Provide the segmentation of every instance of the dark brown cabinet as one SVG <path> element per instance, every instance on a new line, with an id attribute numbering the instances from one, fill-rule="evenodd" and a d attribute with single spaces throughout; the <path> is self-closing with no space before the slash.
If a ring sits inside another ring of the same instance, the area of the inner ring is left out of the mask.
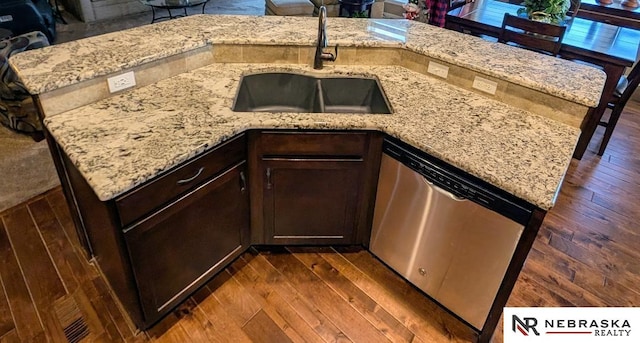
<path id="1" fill-rule="evenodd" d="M 368 244 L 382 142 L 382 133 L 363 131 L 255 131 L 239 135 L 200 155 L 109 201 L 100 201 L 86 181 L 54 141 L 50 143 L 76 225 L 87 249 L 137 326 L 146 330 L 253 244 Z"/>
<path id="2" fill-rule="evenodd" d="M 245 163 L 242 162 L 218 176 L 208 181 L 167 206 L 124 231 L 124 236 L 145 317 L 149 319 L 157 318 L 178 304 L 241 253 L 247 247 L 249 228 L 249 211 L 248 192 L 245 182 Z"/>
<path id="3" fill-rule="evenodd" d="M 250 137 L 250 155 L 252 159 L 252 209 L 252 236 L 254 244 L 362 244 L 364 236 L 368 237 L 368 220 L 374 194 L 370 183 L 377 174 L 378 156 L 369 149 L 375 150 L 375 133 L 365 132 L 306 132 L 268 131 L 253 133 Z"/>
<path id="4" fill-rule="evenodd" d="M 100 201 L 74 165 L 55 143 L 51 144 L 66 195 L 81 237 L 113 290 L 137 326 L 142 329 L 147 329 L 248 248 L 250 242 L 249 191 L 247 173 L 247 137 L 242 134 L 172 169 L 110 201 Z"/>

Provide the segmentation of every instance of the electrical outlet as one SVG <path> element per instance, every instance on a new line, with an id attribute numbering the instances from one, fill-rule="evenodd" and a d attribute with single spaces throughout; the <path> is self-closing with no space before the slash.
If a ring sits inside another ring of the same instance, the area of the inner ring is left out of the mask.
<path id="1" fill-rule="evenodd" d="M 126 73 L 111 77 L 107 79 L 108 84 L 110 93 L 112 93 L 126 89 L 132 87 L 136 85 L 135 76 L 133 71 L 131 71 Z"/>
<path id="2" fill-rule="evenodd" d="M 478 76 L 477 75 L 474 79 L 472 87 L 481 91 L 488 93 L 492 95 L 495 95 L 497 88 L 498 83 Z"/>
<path id="3" fill-rule="evenodd" d="M 445 79 L 447 78 L 448 74 L 449 67 L 432 61 L 428 62 L 428 67 L 427 72 Z"/>

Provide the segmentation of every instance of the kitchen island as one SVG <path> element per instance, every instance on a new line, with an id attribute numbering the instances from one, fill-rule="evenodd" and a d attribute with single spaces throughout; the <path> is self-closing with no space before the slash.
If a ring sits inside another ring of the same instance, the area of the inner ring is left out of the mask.
<path id="1" fill-rule="evenodd" d="M 382 83 L 386 92 L 397 94 L 392 101 L 395 113 L 414 113 L 420 122 L 421 129 L 446 129 L 437 137 L 422 136 L 409 142 L 428 152 L 544 209 L 550 208 L 567 166 L 580 123 L 589 108 L 597 105 L 605 75 L 597 69 L 429 26 L 405 20 L 354 20 L 346 18 L 332 18 L 327 26 L 331 43 L 342 47 L 334 68 L 330 65 L 321 72 L 368 73 L 368 64 L 402 68 L 385 68 L 387 81 Z M 155 102 L 167 100 L 166 104 L 189 112 L 191 102 L 218 86 L 217 98 L 201 105 L 210 109 L 209 113 L 196 111 L 201 121 L 204 117 L 217 128 L 225 128 L 231 134 L 253 127 L 269 127 L 261 124 L 282 115 L 237 115 L 230 110 L 237 82 L 242 74 L 275 66 L 311 71 L 317 24 L 313 19 L 285 17 L 248 17 L 199 15 L 26 52 L 10 60 L 29 92 L 38 97 L 49 128 L 55 138 L 63 141 L 66 134 L 76 134 L 76 127 L 62 133 L 56 123 L 72 116 L 95 112 L 89 105 L 104 107 L 128 99 L 137 103 L 131 90 L 109 95 L 105 82 L 107 77 L 138 68 L 137 86 L 152 85 L 137 92 L 154 92 L 153 87 L 162 87 L 165 95 L 156 97 Z M 375 128 L 399 134 L 400 127 L 388 127 L 380 117 L 360 116 L 319 116 L 322 120 L 312 120 L 300 115 L 286 115 L 277 124 L 297 128 L 304 121 L 307 128 Z M 74 156 L 74 162 L 89 181 L 108 183 L 92 185 L 102 200 L 107 200 L 154 176 L 154 171 L 140 170 L 138 175 L 120 175 L 126 184 L 114 186 L 113 176 L 91 176 L 93 162 L 84 162 Z M 157 174 L 223 140 L 210 134 L 207 142 L 186 143 L 175 148 L 174 156 L 164 156 L 165 163 L 151 167 Z M 458 132 L 484 129 L 475 118 L 480 114 L 489 116 L 486 122 L 500 127 L 487 127 L 475 137 L 447 134 L 449 123 L 440 124 L 437 118 L 419 118 L 424 114 L 446 119 L 448 113 L 458 113 Z M 469 92 L 455 93 L 461 88 L 471 88 L 465 76 L 481 75 L 498 82 L 497 93 L 493 96 Z M 224 87 L 212 74 L 198 87 L 170 86 L 185 77 L 198 77 L 197 68 L 206 66 L 201 72 L 222 73 Z M 430 61 L 437 61 L 448 66 L 451 71 L 448 80 L 424 75 Z M 519 135 L 520 144 L 506 144 L 516 137 L 511 128 L 520 129 L 529 135 Z M 155 147 L 137 146 L 135 150 L 144 155 Z M 117 108 L 102 108 L 106 118 L 110 117 Z M 464 155 L 451 149 L 478 149 Z M 93 139 L 86 143 L 94 149 L 102 145 Z M 481 112 L 465 117 L 460 113 L 477 110 Z M 176 75 L 180 77 L 156 84 L 160 80 Z M 90 120 L 100 126 L 98 117 L 94 114 Z M 145 118 L 155 118 L 144 107 Z M 69 112 L 58 120 L 52 117 L 64 112 Z M 328 120 L 338 126 L 322 127 Z M 190 120 L 186 113 L 180 113 L 181 120 Z M 64 146 L 68 153 L 74 155 L 71 146 Z M 224 125 L 215 121 L 217 117 L 224 118 Z M 564 131 L 560 135 L 548 134 L 558 130 Z M 393 116 L 384 117 L 397 124 Z M 178 136 L 175 141 L 184 141 L 184 137 Z M 80 147 L 86 155 L 88 147 Z M 245 66 L 234 63 L 251 63 Z"/>
<path id="2" fill-rule="evenodd" d="M 166 23 L 161 23 L 20 54 L 10 61 L 26 86 L 38 99 L 66 194 L 77 217 L 76 222 L 108 280 L 138 326 L 147 327 L 159 317 L 141 313 L 136 285 L 143 271 L 131 271 L 128 260 L 139 249 L 136 213 L 125 219 L 123 202 L 197 159 L 234 144 L 224 155 L 230 157 L 230 170 L 251 188 L 260 178 L 252 174 L 251 135 L 255 130 L 333 132 L 373 132 L 362 154 L 367 173 L 376 172 L 375 135 L 385 134 L 400 140 L 526 202 L 538 209 L 519 245 L 518 256 L 511 265 L 517 270 L 502 289 L 499 302 L 505 301 L 546 210 L 552 207 L 579 134 L 579 124 L 589 108 L 596 106 L 605 75 L 596 69 L 405 20 L 368 20 L 333 18 L 327 23 L 330 42 L 341 46 L 336 63 L 318 71 L 311 69 L 317 24 L 314 18 L 207 16 L 194 16 Z M 391 104 L 393 114 L 283 113 L 243 113 L 230 111 L 241 75 L 263 71 L 372 76 L 378 78 Z M 249 245 L 265 243 L 254 232 L 255 203 L 252 197 L 251 227 L 239 222 L 239 242 L 223 260 L 228 261 Z M 372 189 L 360 197 L 364 205 L 356 211 L 362 218 L 351 243 L 367 245 L 367 215 L 372 211 Z M 129 71 L 136 72 L 137 86 L 111 95 L 106 90 L 106 78 Z M 477 76 L 496 83 L 494 95 L 471 90 Z M 497 321 L 494 312 L 480 335 L 482 341 L 489 338 Z M 447 78 L 432 76 L 427 69 L 432 63 L 448 70 Z M 155 309 L 160 315 L 170 310 L 182 295 Z M 216 187 L 195 190 L 197 197 L 204 197 Z M 225 265 L 214 263 L 205 275 L 209 276 Z M 242 139 L 234 138 L 249 132 L 248 153 Z M 163 208 L 168 198 L 150 208 Z M 248 172 L 241 162 L 245 157 L 249 164 Z M 154 230 L 143 223 L 141 232 Z M 366 186 L 374 188 L 369 176 Z"/>

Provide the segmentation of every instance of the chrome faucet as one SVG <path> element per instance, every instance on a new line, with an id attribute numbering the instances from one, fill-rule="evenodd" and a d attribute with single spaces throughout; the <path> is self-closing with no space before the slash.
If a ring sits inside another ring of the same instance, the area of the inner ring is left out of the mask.
<path id="1" fill-rule="evenodd" d="M 328 40 L 326 32 L 326 20 L 327 12 L 326 8 L 323 4 L 319 9 L 319 13 L 318 38 L 315 55 L 314 62 L 314 69 L 323 69 L 323 61 L 335 61 L 337 57 L 338 51 L 338 47 L 336 44 L 335 51 L 335 55 L 329 52 L 325 52 L 322 50 L 328 46 Z"/>

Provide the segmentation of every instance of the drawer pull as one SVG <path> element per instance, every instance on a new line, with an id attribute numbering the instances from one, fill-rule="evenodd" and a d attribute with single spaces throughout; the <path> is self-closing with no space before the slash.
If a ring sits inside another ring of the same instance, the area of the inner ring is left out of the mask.
<path id="1" fill-rule="evenodd" d="M 267 183 L 266 187 L 267 189 L 271 189 L 272 188 L 271 175 L 271 168 L 267 168 L 266 171 Z"/>
<path id="2" fill-rule="evenodd" d="M 244 173 L 244 171 L 241 171 L 240 174 L 240 183 L 241 181 L 240 189 L 241 193 L 244 193 L 246 189 L 246 179 Z"/>
<path id="3" fill-rule="evenodd" d="M 193 181 L 194 180 L 199 176 L 200 176 L 204 169 L 204 167 L 200 167 L 200 168 L 197 173 L 193 176 L 189 178 L 180 180 L 177 181 L 178 186 L 179 185 L 183 185 Z"/>

